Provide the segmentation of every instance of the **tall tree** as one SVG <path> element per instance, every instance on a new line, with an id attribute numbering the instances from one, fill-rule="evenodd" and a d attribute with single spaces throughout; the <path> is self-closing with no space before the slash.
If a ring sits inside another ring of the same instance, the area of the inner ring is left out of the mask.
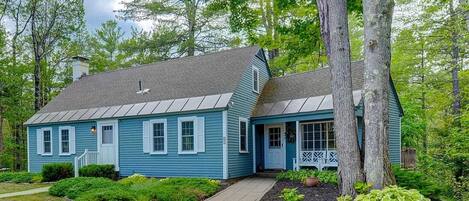
<path id="1" fill-rule="evenodd" d="M 321 33 L 326 49 L 328 59 L 331 70 L 332 90 L 334 114 L 334 129 L 336 137 L 337 147 L 337 151 L 339 162 L 339 176 L 340 182 L 339 187 L 341 195 L 355 195 L 354 183 L 363 180 L 363 176 L 358 141 L 357 128 L 354 103 L 353 104 L 352 87 L 350 46 L 349 42 L 348 29 L 347 4 L 345 0 L 318 0 L 317 3 L 321 27 Z"/>
<path id="2" fill-rule="evenodd" d="M 84 24 L 83 15 L 84 17 L 83 0 L 77 0 L 68 1 L 64 0 L 32 0 L 29 6 L 29 10 L 31 17 L 30 30 L 34 60 L 34 70 L 35 102 L 34 107 L 37 112 L 44 104 L 44 92 L 43 83 L 41 83 L 43 71 L 47 69 L 47 58 L 54 49 L 59 43 L 61 39 L 65 39 L 71 36 L 82 28 Z"/>
<path id="3" fill-rule="evenodd" d="M 389 119 L 388 104 L 391 55 L 391 30 L 394 1 L 392 0 L 375 1 L 371 0 L 363 0 L 365 50 L 364 101 L 365 115 L 364 113 L 365 131 L 365 150 L 364 169 L 366 181 L 372 184 L 374 188 L 381 189 L 386 185 L 396 183 L 391 169 L 388 151 L 388 139 Z"/>
<path id="4" fill-rule="evenodd" d="M 125 8 L 118 11 L 121 18 L 135 20 L 154 20 L 155 29 L 170 27 L 178 39 L 178 43 L 174 47 L 177 53 L 176 57 L 185 56 L 193 56 L 198 52 L 200 53 L 214 51 L 228 46 L 231 41 L 229 35 L 226 34 L 226 27 L 223 18 L 223 14 L 206 8 L 210 1 L 198 0 L 187 0 L 183 1 L 171 0 L 158 0 L 154 1 L 146 0 L 133 0 L 129 2 L 122 2 Z"/>

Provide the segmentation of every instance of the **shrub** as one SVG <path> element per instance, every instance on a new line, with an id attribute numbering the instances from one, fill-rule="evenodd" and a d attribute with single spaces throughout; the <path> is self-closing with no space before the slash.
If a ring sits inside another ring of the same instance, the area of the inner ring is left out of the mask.
<path id="1" fill-rule="evenodd" d="M 359 181 L 361 182 L 357 182 L 354 184 L 354 188 L 358 194 L 365 194 L 369 192 L 372 187 L 372 184 L 371 183 L 367 183 L 363 182 Z"/>
<path id="2" fill-rule="evenodd" d="M 54 184 L 49 190 L 49 194 L 55 196 L 62 197 L 66 196 L 71 199 L 75 199 L 79 195 L 84 192 L 88 191 L 92 189 L 100 189 L 114 187 L 120 185 L 113 181 L 109 179 L 105 178 L 83 177 L 79 177 L 75 178 L 71 178 L 62 180 Z"/>
<path id="3" fill-rule="evenodd" d="M 102 177 L 112 179 L 116 180 L 115 179 L 117 178 L 117 174 L 115 170 L 114 165 L 101 165 L 91 164 L 93 165 L 88 165 L 83 167 L 79 169 L 79 175 L 85 177 Z"/>
<path id="4" fill-rule="evenodd" d="M 401 169 L 401 168 L 397 166 L 393 166 L 393 170 L 396 180 L 398 186 L 403 187 L 409 189 L 415 189 L 419 191 L 423 195 L 432 199 L 438 199 L 446 194 L 449 190 L 448 186 L 436 181 L 432 178 L 418 171 Z"/>
<path id="5" fill-rule="evenodd" d="M 145 176 L 138 174 L 134 174 L 126 178 L 119 180 L 118 183 L 119 183 L 126 186 L 130 186 L 136 184 L 142 184 L 148 181 L 148 180 Z"/>
<path id="6" fill-rule="evenodd" d="M 334 171 L 321 171 L 313 170 L 304 169 L 296 171 L 290 170 L 286 172 L 283 172 L 277 175 L 276 179 L 279 180 L 288 180 L 295 181 L 304 182 L 305 179 L 309 177 L 315 177 L 319 179 L 321 183 L 327 183 L 336 185 L 337 183 L 337 173 Z"/>
<path id="7" fill-rule="evenodd" d="M 304 195 L 298 193 L 297 188 L 284 188 L 281 193 L 281 198 L 286 201 L 300 201 L 304 200 Z"/>
<path id="8" fill-rule="evenodd" d="M 169 178 L 158 180 L 152 179 L 145 183 L 141 184 L 136 184 L 131 187 L 131 189 L 135 190 L 137 193 L 147 195 L 147 200 L 170 201 L 178 201 L 182 200 L 187 201 L 193 201 L 202 200 L 205 198 L 209 197 L 218 191 L 220 187 L 219 181 L 207 179 L 197 178 Z"/>
<path id="9" fill-rule="evenodd" d="M 77 197 L 76 201 L 135 201 L 139 200 L 137 195 L 134 191 L 129 191 L 121 187 L 113 186 L 115 187 L 94 189 L 87 191 L 81 194 Z"/>
<path id="10" fill-rule="evenodd" d="M 337 201 L 353 201 L 353 198 L 349 195 L 345 195 L 337 197 Z"/>
<path id="11" fill-rule="evenodd" d="M 4 182 L 23 183 L 30 183 L 39 182 L 42 180 L 40 176 L 41 175 L 37 173 L 19 172 L 3 172 L 5 173 L 0 173 L 0 182 Z"/>
<path id="12" fill-rule="evenodd" d="M 72 163 L 52 163 L 48 164 L 45 164 L 42 169 L 42 173 L 43 181 L 48 182 L 53 181 L 57 181 L 62 179 L 69 178 L 74 176 Z"/>
<path id="13" fill-rule="evenodd" d="M 400 187 L 394 186 L 390 186 L 380 190 L 372 190 L 370 193 L 366 194 L 362 194 L 358 195 L 355 199 L 355 201 L 372 201 L 391 200 L 395 200 L 416 201 L 428 201 L 430 200 L 426 198 L 416 190 L 412 189 L 413 190 L 408 190 Z"/>

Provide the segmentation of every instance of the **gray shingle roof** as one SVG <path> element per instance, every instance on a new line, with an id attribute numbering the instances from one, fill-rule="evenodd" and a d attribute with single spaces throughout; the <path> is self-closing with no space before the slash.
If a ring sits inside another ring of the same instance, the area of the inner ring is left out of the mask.
<path id="1" fill-rule="evenodd" d="M 217 94 L 232 93 L 237 86 L 243 72 L 260 48 L 256 46 L 239 48 L 198 56 L 187 57 L 160 62 L 127 69 L 101 73 L 85 77 L 73 83 L 62 91 L 58 96 L 41 109 L 39 113 L 45 113 L 90 108 L 96 108 L 106 106 L 112 106 L 146 102 L 172 99 L 193 97 Z M 150 88 L 150 93 L 143 95 L 137 94 L 139 80 L 143 81 L 143 88 Z"/>
<path id="2" fill-rule="evenodd" d="M 253 112 L 253 116 L 267 116 L 281 114 L 301 112 L 307 112 L 326 109 L 332 109 L 332 98 L 330 94 L 332 94 L 330 68 L 324 68 L 314 71 L 303 73 L 293 74 L 281 77 L 270 79 L 266 84 L 257 103 L 256 108 Z M 354 93 L 354 101 L 357 105 L 361 98 L 360 90 L 363 89 L 364 64 L 362 60 L 356 62 L 352 62 L 352 86 Z"/>

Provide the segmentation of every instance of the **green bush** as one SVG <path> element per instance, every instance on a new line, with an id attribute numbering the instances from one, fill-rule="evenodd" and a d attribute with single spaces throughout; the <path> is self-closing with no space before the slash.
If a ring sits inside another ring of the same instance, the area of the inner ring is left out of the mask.
<path id="1" fill-rule="evenodd" d="M 147 179 L 145 176 L 138 174 L 134 174 L 126 178 L 119 180 L 118 183 L 119 183 L 126 186 L 130 186 L 136 184 L 142 184 L 148 181 L 148 177 Z"/>
<path id="2" fill-rule="evenodd" d="M 137 194 L 132 191 L 127 191 L 124 187 L 120 187 L 114 186 L 115 187 L 94 189 L 87 191 L 81 194 L 77 197 L 76 201 L 135 201 L 139 200 Z"/>
<path id="3" fill-rule="evenodd" d="M 115 170 L 114 165 L 101 165 L 91 164 L 93 165 L 88 165 L 83 167 L 79 169 L 79 175 L 85 177 L 102 177 L 111 179 L 115 180 L 117 178 L 117 174 Z"/>
<path id="4" fill-rule="evenodd" d="M 372 190 L 370 193 L 366 194 L 361 194 L 357 196 L 354 200 L 357 201 L 372 201 L 391 200 L 395 200 L 416 201 L 429 201 L 429 199 L 425 197 L 416 190 L 415 189 L 409 190 L 400 187 L 394 186 L 390 186 L 380 190 Z"/>
<path id="5" fill-rule="evenodd" d="M 219 181 L 207 179 L 197 178 L 166 178 L 168 179 L 155 180 L 157 179 L 152 179 L 145 183 L 141 184 L 135 184 L 130 188 L 139 194 L 145 194 L 148 200 L 169 201 L 197 201 L 209 197 L 214 194 L 219 190 L 220 186 Z"/>
<path id="6" fill-rule="evenodd" d="M 432 199 L 439 199 L 446 194 L 449 190 L 449 186 L 445 185 L 441 182 L 437 182 L 432 178 L 418 171 L 401 169 L 401 168 L 397 166 L 393 166 L 393 170 L 396 180 L 398 186 L 403 187 L 409 189 L 415 189 L 425 196 Z"/>
<path id="7" fill-rule="evenodd" d="M 363 182 L 359 181 L 354 184 L 354 188 L 358 194 L 365 194 L 369 192 L 372 187 L 372 184 L 370 183 Z"/>
<path id="8" fill-rule="evenodd" d="M 0 182 L 4 182 L 23 183 L 30 183 L 41 182 L 42 178 L 41 180 L 40 174 L 36 173 L 22 172 L 2 172 L 4 173 L 0 173 Z"/>
<path id="9" fill-rule="evenodd" d="M 53 181 L 57 181 L 62 179 L 69 178 L 74 176 L 73 167 L 72 163 L 49 163 L 51 164 L 47 164 L 43 165 L 42 172 L 43 181 L 48 182 Z"/>
<path id="10" fill-rule="evenodd" d="M 285 201 L 300 201 L 304 200 L 304 195 L 298 193 L 297 188 L 284 188 L 281 193 L 281 195 L 280 197 Z"/>
<path id="11" fill-rule="evenodd" d="M 304 182 L 305 179 L 309 177 L 315 177 L 319 179 L 321 183 L 327 183 L 337 185 L 337 173 L 334 171 L 321 171 L 313 170 L 303 169 L 296 171 L 290 170 L 286 172 L 283 172 L 277 175 L 276 179 L 279 180 L 288 180 L 295 181 Z"/>
<path id="12" fill-rule="evenodd" d="M 101 189 L 113 187 L 121 185 L 107 178 L 83 177 L 78 177 L 76 178 L 71 178 L 62 180 L 54 184 L 49 190 L 49 194 L 54 196 L 63 197 L 65 196 L 71 199 L 75 199 L 79 195 L 84 192 L 94 189 Z"/>

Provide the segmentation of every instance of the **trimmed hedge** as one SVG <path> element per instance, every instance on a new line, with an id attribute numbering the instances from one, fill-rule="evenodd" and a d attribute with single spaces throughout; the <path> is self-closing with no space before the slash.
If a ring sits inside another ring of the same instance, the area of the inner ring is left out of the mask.
<path id="1" fill-rule="evenodd" d="M 336 185 L 338 184 L 337 173 L 338 172 L 332 171 L 320 171 L 314 170 L 303 169 L 296 171 L 290 170 L 286 172 L 279 173 L 276 178 L 278 180 L 288 180 L 295 181 L 304 182 L 305 179 L 309 177 L 315 177 L 319 179 L 321 183 L 327 183 Z"/>
<path id="2" fill-rule="evenodd" d="M 114 169 L 114 165 L 103 165 L 91 164 L 93 165 L 88 165 L 83 167 L 79 169 L 79 175 L 85 177 L 102 177 L 111 179 L 115 180 L 117 177 L 117 173 Z"/>
<path id="3" fill-rule="evenodd" d="M 43 165 L 42 172 L 43 181 L 46 182 L 56 181 L 72 177 L 74 176 L 73 167 L 72 163 L 49 163 L 51 164 L 47 164 Z"/>
<path id="4" fill-rule="evenodd" d="M 62 180 L 54 184 L 49 190 L 49 194 L 54 196 L 63 197 L 65 196 L 71 199 L 75 199 L 79 195 L 90 190 L 97 189 L 103 189 L 117 186 L 121 186 L 115 182 L 111 180 L 106 178 L 84 177 L 78 177 L 76 178 L 70 178 Z"/>
<path id="5" fill-rule="evenodd" d="M 148 181 L 148 177 L 147 179 L 145 176 L 138 174 L 134 174 L 126 178 L 119 180 L 118 183 L 119 183 L 126 186 L 130 186 L 136 184 L 142 184 Z"/>
<path id="6" fill-rule="evenodd" d="M 4 173 L 0 173 L 0 182 L 4 182 L 23 183 L 32 183 L 41 182 L 42 180 L 42 178 L 40 174 L 38 173 L 18 172 L 2 172 Z"/>

